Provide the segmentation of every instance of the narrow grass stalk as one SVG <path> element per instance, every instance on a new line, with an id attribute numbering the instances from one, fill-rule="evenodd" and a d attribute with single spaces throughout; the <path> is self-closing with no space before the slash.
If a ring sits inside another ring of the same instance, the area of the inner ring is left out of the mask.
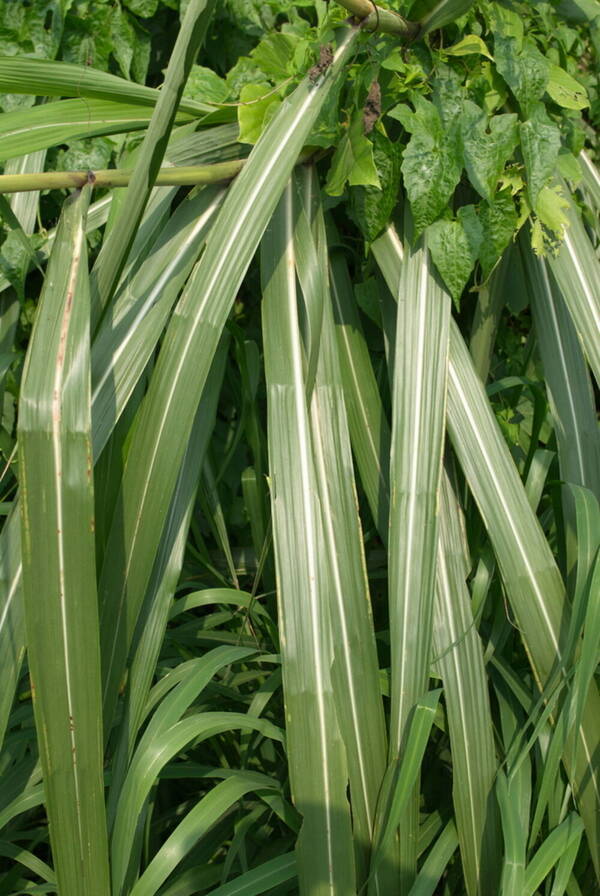
<path id="1" fill-rule="evenodd" d="M 356 892 L 352 829 L 346 791 L 348 777 L 345 752 L 338 724 L 331 673 L 333 659 L 328 591 L 332 583 L 322 552 L 323 534 L 309 420 L 296 291 L 292 186 L 288 186 L 263 240 L 261 258 L 263 289 L 263 326 L 268 405 L 271 488 L 282 654 L 288 752 L 292 793 L 295 804 L 304 819 L 296 847 L 300 892 L 306 896 L 348 896 Z"/>
<path id="2" fill-rule="evenodd" d="M 60 893 L 67 896 L 85 893 L 109 896 L 108 859 L 104 802 L 99 639 L 93 524 L 89 340 L 89 296 L 84 217 L 89 197 L 88 189 L 72 197 L 65 207 L 26 360 L 20 397 L 19 434 L 20 473 L 23 493 L 22 514 L 23 588 L 26 615 L 28 654 L 52 848 Z"/>
<path id="3" fill-rule="evenodd" d="M 133 177 L 133 171 L 118 169 L 103 169 L 92 171 L 41 172 L 22 174 L 8 174 L 0 175 L 0 194 L 51 189 L 67 189 L 80 188 L 89 183 L 96 188 L 128 187 Z M 245 160 L 240 159 L 203 166 L 164 167 L 158 170 L 154 182 L 154 186 L 189 186 L 222 182 L 230 180 L 240 172 Z"/>

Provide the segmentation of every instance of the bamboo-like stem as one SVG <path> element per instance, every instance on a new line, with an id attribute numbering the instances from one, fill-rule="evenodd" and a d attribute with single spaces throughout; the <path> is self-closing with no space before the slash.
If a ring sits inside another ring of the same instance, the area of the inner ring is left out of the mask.
<path id="1" fill-rule="evenodd" d="M 362 26 L 367 30 L 395 34 L 409 40 L 415 40 L 421 27 L 418 23 L 408 21 L 394 11 L 377 6 L 372 0 L 338 0 L 339 4 L 349 11 L 353 16 L 361 20 Z"/>
<path id="2" fill-rule="evenodd" d="M 105 169 L 107 170 L 85 171 L 43 172 L 11 175 L 0 175 L 0 193 L 24 192 L 49 189 L 80 188 L 89 183 L 96 187 L 127 187 L 132 176 L 132 171 L 121 169 Z M 244 158 L 210 165 L 182 167 L 173 166 L 161 168 L 155 182 L 156 186 L 189 186 L 201 184 L 209 184 L 231 180 L 240 172 L 245 162 Z"/>

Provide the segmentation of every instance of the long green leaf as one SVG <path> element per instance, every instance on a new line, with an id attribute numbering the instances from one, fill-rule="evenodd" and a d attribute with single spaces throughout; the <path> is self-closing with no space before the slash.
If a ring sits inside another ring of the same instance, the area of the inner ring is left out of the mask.
<path id="1" fill-rule="evenodd" d="M 131 891 L 131 896 L 153 896 L 176 866 L 232 805 L 250 792 L 255 791 L 279 790 L 279 786 L 265 775 L 252 772 L 240 771 L 218 784 L 191 809 L 162 846 L 143 872 Z"/>
<path id="2" fill-rule="evenodd" d="M 140 605 L 146 589 L 166 513 L 201 393 L 224 325 L 242 279 L 306 138 L 331 87 L 340 77 L 358 34 L 352 27 L 345 32 L 334 62 L 317 85 L 306 79 L 280 109 L 257 144 L 239 178 L 232 185 L 207 242 L 207 246 L 171 321 L 131 444 L 122 487 L 122 517 L 116 520 L 109 541 L 109 560 L 102 569 L 100 586 L 105 722 L 110 726 L 117 694 Z"/>
<path id="3" fill-rule="evenodd" d="M 292 854 L 284 854 L 244 873 L 237 878 L 211 891 L 211 896 L 260 896 L 278 885 L 286 883 L 296 876 L 296 857 Z"/>
<path id="4" fill-rule="evenodd" d="M 393 386 L 393 413 L 390 469 L 389 592 L 391 652 L 391 692 L 390 753 L 393 758 L 402 754 L 407 722 L 415 702 L 426 689 L 429 673 L 433 609 L 435 598 L 435 568 L 437 548 L 437 518 L 444 438 L 448 342 L 451 299 L 435 272 L 426 244 L 422 240 L 406 256 L 402 265 L 399 289 Z M 401 892 L 408 892 L 413 883 L 416 869 L 419 794 L 417 789 L 403 818 L 400 836 L 401 862 Z M 374 245 L 375 258 L 379 259 L 380 249 Z"/>
<path id="5" fill-rule="evenodd" d="M 296 262 L 305 302 L 307 284 L 312 284 L 325 301 L 320 316 L 322 324 L 316 375 L 310 408 L 310 423 L 319 501 L 321 505 L 325 551 L 328 560 L 331 622 L 334 657 L 332 676 L 340 729 L 346 749 L 357 860 L 357 883 L 359 888 L 366 878 L 378 794 L 386 768 L 387 742 L 379 681 L 379 669 L 365 563 L 341 373 L 328 281 L 327 248 L 324 223 L 315 171 L 307 170 L 299 176 L 303 209 L 296 216 L 295 248 L 302 239 L 306 243 L 302 255 L 298 253 Z M 376 876 L 375 893 L 386 893 L 394 884 L 394 870 Z M 302 272 L 302 259 L 306 267 L 312 267 L 312 277 Z M 312 235 L 308 216 L 312 217 Z"/>
<path id="6" fill-rule="evenodd" d="M 427 856 L 410 891 L 408 896 L 433 896 L 444 872 L 458 845 L 458 838 L 454 822 L 450 821 L 445 827 Z"/>
<path id="7" fill-rule="evenodd" d="M 84 219 L 90 191 L 86 190 L 67 201 L 51 261 L 26 360 L 19 406 L 19 458 L 23 493 L 22 516 L 23 586 L 31 679 L 53 852 L 59 888 L 63 896 L 86 893 L 104 896 L 109 893 L 107 840 L 104 804 L 99 639 L 93 525 L 89 342 L 89 295 Z"/>
<path id="8" fill-rule="evenodd" d="M 481 643 L 475 627 L 466 580 L 469 571 L 464 554 L 464 542 L 457 500 L 448 476 L 444 473 L 442 485 L 437 575 L 437 596 L 434 615 L 433 646 L 437 659 L 434 668 L 441 673 L 444 688 L 452 757 L 453 798 L 466 890 L 471 895 L 497 892 L 502 853 L 497 807 L 493 793 L 497 764 L 495 753 L 493 726 Z"/>
<path id="9" fill-rule="evenodd" d="M 522 244 L 522 257 L 529 280 L 532 308 L 555 427 L 561 476 L 563 481 L 588 488 L 600 499 L 600 437 L 589 374 L 576 332 L 560 292 L 545 260 L 535 256 L 530 247 Z M 571 494 L 563 488 L 564 511 L 567 525 L 567 553 L 571 565 L 574 560 L 576 531 L 574 506 Z"/>
<path id="10" fill-rule="evenodd" d="M 368 349 L 361 326 L 347 265 L 340 251 L 333 251 L 330 255 L 331 295 L 333 306 L 345 400 L 354 454 L 363 487 L 380 537 L 387 545 L 389 520 L 389 464 L 391 433 L 383 408 Z"/>
<path id="11" fill-rule="evenodd" d="M 500 891 L 501 896 L 520 896 L 524 893 L 526 849 L 526 836 L 518 809 L 518 803 L 514 778 L 507 778 L 503 772 L 499 771 L 496 785 L 496 790 L 502 818 L 502 826 L 505 846 Z"/>
<path id="12" fill-rule="evenodd" d="M 0 57 L 0 92 L 11 94 L 28 94 L 38 96 L 50 96 L 99 99 L 125 103 L 155 106 L 160 96 L 160 91 L 91 67 L 50 60 L 27 57 Z M 204 114 L 212 111 L 213 107 L 184 99 L 180 104 L 179 109 L 193 115 Z"/>
<path id="13" fill-rule="evenodd" d="M 390 765 L 381 791 L 371 869 L 371 875 L 375 872 L 387 849 L 388 845 L 395 836 L 402 819 L 402 815 L 414 792 L 419 779 L 422 762 L 441 693 L 440 689 L 428 693 L 415 703 L 408 724 L 408 729 L 403 756 Z"/>
<path id="14" fill-rule="evenodd" d="M 331 674 L 332 654 L 330 612 L 328 602 L 328 571 L 322 555 L 323 525 L 317 500 L 317 485 L 313 457 L 296 289 L 292 189 L 289 185 L 261 245 L 261 274 L 263 285 L 263 331 L 268 402 L 269 450 L 275 555 L 276 561 L 290 777 L 293 800 L 304 820 L 297 844 L 298 870 L 301 892 L 318 896 L 356 893 L 350 812 L 346 796 L 347 778 L 345 752 L 338 725 Z"/>
<path id="15" fill-rule="evenodd" d="M 75 139 L 141 130 L 147 127 L 152 115 L 152 109 L 145 106 L 128 104 L 105 100 L 69 99 L 4 113 L 0 118 L 0 161 L 46 148 Z M 178 121 L 191 120 L 188 114 L 178 112 Z"/>
<path id="16" fill-rule="evenodd" d="M 92 356 L 93 443 L 95 459 L 99 457 L 117 420 L 154 351 L 179 292 L 190 274 L 223 199 L 224 191 L 219 188 L 208 188 L 179 206 L 140 269 L 116 298 L 110 315 L 103 322 L 93 343 Z"/>
<path id="17" fill-rule="evenodd" d="M 561 824 L 550 833 L 526 867 L 523 891 L 523 896 L 534 896 L 540 885 L 547 876 L 552 868 L 559 862 L 562 857 L 575 843 L 579 845 L 583 831 L 583 823 L 578 815 L 571 813 Z"/>

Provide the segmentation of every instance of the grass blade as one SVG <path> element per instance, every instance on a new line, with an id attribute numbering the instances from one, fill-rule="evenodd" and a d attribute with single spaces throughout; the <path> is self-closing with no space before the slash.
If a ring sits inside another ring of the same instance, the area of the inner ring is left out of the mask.
<path id="1" fill-rule="evenodd" d="M 151 106 L 155 106 L 160 96 L 160 91 L 88 66 L 82 66 L 71 63 L 28 57 L 0 57 L 0 92 L 12 94 L 26 94 L 38 96 L 52 96 L 96 99 Z M 214 107 L 184 99 L 179 106 L 180 110 L 193 115 L 212 112 Z"/>
<path id="2" fill-rule="evenodd" d="M 210 891 L 212 896 L 261 896 L 280 884 L 285 884 L 296 876 L 296 858 L 294 854 L 288 853 L 271 860 L 249 871 L 235 879 Z"/>
<path id="3" fill-rule="evenodd" d="M 518 798 L 515 792 L 514 780 L 500 771 L 496 783 L 496 790 L 501 813 L 505 850 L 500 889 L 501 896 L 521 896 L 524 892 L 525 878 L 526 838 L 518 808 Z"/>
<path id="4" fill-rule="evenodd" d="M 146 106 L 129 104 L 105 100 L 69 99 L 3 113 L 0 119 L 0 161 L 40 150 L 75 139 L 141 130 L 147 127 L 152 116 L 152 109 Z M 190 115 L 178 112 L 177 121 L 190 121 Z"/>
<path id="5" fill-rule="evenodd" d="M 74 195 L 65 207 L 26 360 L 19 409 L 19 455 L 23 494 L 22 516 L 23 586 L 30 668 L 52 846 L 59 888 L 63 896 L 85 893 L 108 896 L 108 860 L 104 800 L 99 645 L 93 523 L 89 349 L 89 297 L 84 221 L 90 191 Z"/>
<path id="6" fill-rule="evenodd" d="M 119 732 L 119 743 L 113 763 L 110 795 L 108 807 L 110 828 L 113 813 L 141 724 L 169 617 L 173 597 L 182 569 L 187 536 L 202 465 L 214 424 L 227 353 L 224 344 L 217 354 L 202 397 L 165 526 L 145 600 L 144 624 L 133 645 L 131 666 L 128 678 L 125 708 Z"/>
<path id="7" fill-rule="evenodd" d="M 426 244 L 422 241 L 404 258 L 398 295 L 398 312 L 393 380 L 393 413 L 390 469 L 389 588 L 391 655 L 391 696 L 390 755 L 395 758 L 403 753 L 407 721 L 417 699 L 426 690 L 429 674 L 433 607 L 435 598 L 435 569 L 437 546 L 437 507 L 443 453 L 448 344 L 451 299 L 434 271 Z M 403 818 L 400 836 L 401 864 L 400 890 L 407 893 L 413 883 L 416 869 L 419 795 L 417 789 Z"/>
<path id="8" fill-rule="evenodd" d="M 263 291 L 263 331 L 268 402 L 270 476 L 281 639 L 289 766 L 293 799 L 304 820 L 296 846 L 301 891 L 318 896 L 356 893 L 350 812 L 346 796 L 347 777 L 345 753 L 338 726 L 330 670 L 333 659 L 327 588 L 328 578 L 321 550 L 323 535 L 313 459 L 296 291 L 292 189 L 289 184 L 263 241 L 261 256 Z"/>
<path id="9" fill-rule="evenodd" d="M 305 228 L 296 227 L 295 247 L 303 236 L 307 244 L 297 258 L 300 284 L 312 283 L 324 302 L 320 315 L 322 323 L 315 382 L 310 405 L 310 422 L 316 478 L 324 532 L 323 554 L 327 554 L 331 621 L 334 657 L 332 675 L 339 725 L 347 756 L 357 861 L 357 886 L 361 886 L 367 876 L 377 799 L 386 768 L 387 741 L 380 689 L 378 662 L 363 546 L 343 389 L 328 281 L 326 235 L 315 170 L 306 169 L 298 178 L 303 206 L 300 217 L 313 214 L 312 233 L 307 219 Z M 395 868 L 382 869 L 374 884 L 375 893 L 387 893 L 395 883 Z M 299 272 L 303 262 L 313 268 L 312 276 Z"/>
<path id="10" fill-rule="evenodd" d="M 527 865 L 523 889 L 523 896 L 533 896 L 552 869 L 560 860 L 566 852 L 579 845 L 583 832 L 583 823 L 577 814 L 571 813 L 559 826 L 552 831 Z"/>
<path id="11" fill-rule="evenodd" d="M 487 894 L 497 891 L 502 853 L 498 815 L 493 792 L 497 765 L 494 742 L 494 735 L 482 646 L 475 627 L 466 580 L 469 571 L 464 554 L 464 541 L 458 503 L 449 478 L 445 472 L 442 483 L 437 576 L 437 596 L 434 615 L 433 648 L 437 658 L 435 666 L 443 681 L 452 756 L 453 799 L 467 894 Z"/>
<path id="12" fill-rule="evenodd" d="M 345 401 L 354 454 L 360 476 L 378 532 L 384 544 L 388 542 L 389 510 L 389 464 L 391 437 L 390 427 L 384 412 L 369 353 L 359 319 L 347 265 L 341 252 L 333 250 L 330 255 L 330 273 L 331 291 Z"/>
<path id="13" fill-rule="evenodd" d="M 131 890 L 131 896 L 153 896 L 178 864 L 233 804 L 250 792 L 271 790 L 279 792 L 279 785 L 265 775 L 244 771 L 240 771 L 215 785 L 212 790 L 197 803 L 177 826 L 148 865 Z"/>
<path id="14" fill-rule="evenodd" d="M 555 428 L 561 477 L 565 482 L 589 488 L 600 500 L 600 440 L 591 384 L 587 367 L 573 323 L 545 259 L 537 258 L 529 247 L 522 245 L 522 257 L 529 281 L 533 315 Z M 575 509 L 571 494 L 563 487 L 563 511 L 567 528 L 567 557 L 570 569 L 575 559 L 576 541 Z"/>
<path id="15" fill-rule="evenodd" d="M 436 690 L 428 693 L 414 704 L 408 724 L 408 732 L 402 758 L 395 761 L 389 768 L 381 791 L 371 869 L 373 875 L 395 836 L 402 819 L 402 814 L 417 786 L 424 754 L 438 704 L 441 690 Z"/>
<path id="16" fill-rule="evenodd" d="M 458 845 L 458 838 L 454 822 L 450 821 L 445 827 L 428 854 L 409 893 L 409 896 L 433 896 L 444 872 Z"/>

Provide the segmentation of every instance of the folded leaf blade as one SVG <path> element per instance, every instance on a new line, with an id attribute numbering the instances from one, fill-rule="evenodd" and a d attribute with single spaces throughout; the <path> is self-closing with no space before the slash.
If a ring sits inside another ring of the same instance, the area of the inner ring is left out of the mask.
<path id="1" fill-rule="evenodd" d="M 89 292 L 84 221 L 90 188 L 72 197 L 65 206 L 26 360 L 20 399 L 19 450 L 22 491 L 22 531 L 23 585 L 30 671 L 52 846 L 59 888 L 65 896 L 86 893 L 109 896 L 108 857 L 104 803 L 99 640 L 95 563 L 91 437 L 89 336 Z"/>

